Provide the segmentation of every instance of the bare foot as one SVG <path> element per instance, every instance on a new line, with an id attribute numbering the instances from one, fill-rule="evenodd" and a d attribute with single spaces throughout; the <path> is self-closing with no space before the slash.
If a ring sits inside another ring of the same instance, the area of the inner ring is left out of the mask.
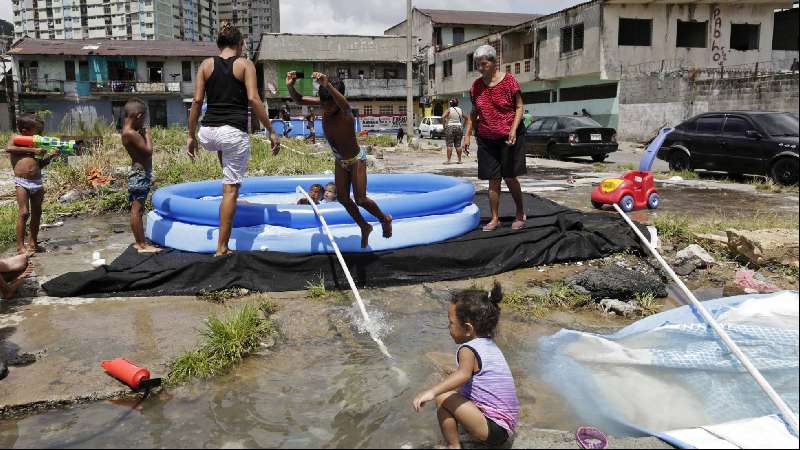
<path id="1" fill-rule="evenodd" d="M 222 250 L 218 250 L 215 254 L 214 257 L 219 257 L 229 255 L 234 253 L 233 251 L 227 248 L 226 248 Z"/>
<path id="2" fill-rule="evenodd" d="M 362 236 L 361 244 L 361 248 L 367 248 L 369 244 L 369 237 L 372 231 L 373 231 L 373 227 L 369 224 L 366 224 L 365 226 L 361 228 Z"/>
<path id="3" fill-rule="evenodd" d="M 37 243 L 30 243 L 28 247 L 28 254 L 31 255 L 35 253 L 43 253 L 47 250 L 43 247 Z"/>
<path id="4" fill-rule="evenodd" d="M 148 244 L 140 245 L 136 244 L 138 245 L 134 245 L 134 246 L 140 254 L 155 253 L 161 252 L 163 249 Z"/>
<path id="5" fill-rule="evenodd" d="M 20 278 L 26 278 L 30 277 L 33 273 L 34 269 L 33 264 L 29 261 L 25 270 L 19 277 Z"/>
<path id="6" fill-rule="evenodd" d="M 383 233 L 383 237 L 388 239 L 392 237 L 392 224 L 393 218 L 390 214 L 385 214 L 385 221 L 381 222 Z"/>
<path id="7" fill-rule="evenodd" d="M 31 256 L 30 253 L 25 246 L 18 246 L 18 254 L 21 255 L 25 255 L 29 257 Z"/>

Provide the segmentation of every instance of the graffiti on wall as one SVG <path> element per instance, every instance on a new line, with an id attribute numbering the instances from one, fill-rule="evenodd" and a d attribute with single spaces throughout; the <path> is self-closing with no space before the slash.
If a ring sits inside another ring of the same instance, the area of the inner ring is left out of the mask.
<path id="1" fill-rule="evenodd" d="M 712 16 L 713 27 L 712 54 L 712 58 L 713 62 L 721 66 L 723 66 L 727 59 L 727 49 L 721 45 L 722 39 L 722 19 L 720 7 L 715 7 Z"/>

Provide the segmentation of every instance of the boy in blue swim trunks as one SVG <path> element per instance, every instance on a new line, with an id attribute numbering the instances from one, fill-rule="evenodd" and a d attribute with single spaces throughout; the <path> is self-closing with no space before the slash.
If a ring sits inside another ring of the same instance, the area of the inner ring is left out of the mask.
<path id="1" fill-rule="evenodd" d="M 360 247 L 365 248 L 369 245 L 369 236 L 373 228 L 362 216 L 358 207 L 362 207 L 379 220 L 382 226 L 383 236 L 389 239 L 392 235 L 392 216 L 382 212 L 376 203 L 367 196 L 366 149 L 359 147 L 355 131 L 355 119 L 350 106 L 344 95 L 345 85 L 341 80 L 328 78 L 325 74 L 315 72 L 312 77 L 319 83 L 319 97 L 302 96 L 294 87 L 297 76 L 297 72 L 288 72 L 286 79 L 286 85 L 293 100 L 300 105 L 320 106 L 323 112 L 322 120 L 323 130 L 336 159 L 335 178 L 338 199 L 361 229 L 362 238 Z M 350 195 L 351 185 L 354 199 Z"/>
<path id="2" fill-rule="evenodd" d="M 131 205 L 130 222 L 135 241 L 134 246 L 139 253 L 154 253 L 162 250 L 146 242 L 142 217 L 144 213 L 146 200 L 150 190 L 152 177 L 152 161 L 153 147 L 150 129 L 144 126 L 145 122 L 146 106 L 143 101 L 133 98 L 124 105 L 124 121 L 121 136 L 122 143 L 132 160 L 131 169 L 128 176 L 128 185 L 129 201 Z"/>

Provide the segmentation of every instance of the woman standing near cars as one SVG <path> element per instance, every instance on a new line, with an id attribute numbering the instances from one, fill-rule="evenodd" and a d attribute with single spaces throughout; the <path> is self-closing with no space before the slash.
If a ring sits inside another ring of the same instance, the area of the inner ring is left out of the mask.
<path id="1" fill-rule="evenodd" d="M 442 120 L 445 126 L 445 135 L 447 150 L 447 160 L 444 164 L 451 164 L 453 149 L 455 148 L 458 160 L 457 163 L 462 165 L 462 140 L 464 136 L 464 131 L 463 126 L 465 119 L 462 109 L 459 106 L 459 100 L 453 97 L 449 102 L 449 110 L 443 115 Z"/>
<path id="2" fill-rule="evenodd" d="M 480 179 L 489 181 L 489 194 L 492 219 L 482 230 L 489 232 L 494 231 L 499 225 L 499 202 L 502 182 L 504 179 L 516 205 L 516 215 L 511 229 L 518 230 L 524 227 L 526 219 L 523 202 L 521 187 L 517 177 L 526 173 L 526 157 L 524 149 L 524 129 L 521 125 L 524 109 L 520 86 L 511 73 L 498 72 L 496 51 L 493 46 L 485 45 L 477 49 L 474 56 L 481 77 L 474 82 L 471 91 L 473 107 L 467 127 L 464 149 L 468 150 L 470 137 L 474 127 L 477 136 L 478 150 L 478 175 Z"/>

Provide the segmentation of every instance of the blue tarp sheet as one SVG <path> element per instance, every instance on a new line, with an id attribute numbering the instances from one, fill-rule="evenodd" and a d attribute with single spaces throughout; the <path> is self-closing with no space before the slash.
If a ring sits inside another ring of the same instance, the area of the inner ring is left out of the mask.
<path id="1" fill-rule="evenodd" d="M 692 306 L 684 306 L 640 321 L 612 335 L 602 335 L 566 330 L 540 340 L 543 378 L 563 396 L 583 421 L 613 434 L 642 435 L 727 422 L 777 413 L 776 409 L 752 378 Z M 709 301 L 704 304 L 793 410 L 798 411 L 798 292 L 789 291 L 775 294 L 741 296 Z"/>

